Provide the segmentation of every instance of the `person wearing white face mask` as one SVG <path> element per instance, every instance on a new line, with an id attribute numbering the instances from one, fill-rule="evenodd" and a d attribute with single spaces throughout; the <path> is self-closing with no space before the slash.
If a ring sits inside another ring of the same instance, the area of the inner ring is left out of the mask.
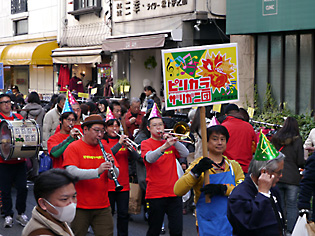
<path id="1" fill-rule="evenodd" d="M 77 204 L 75 185 L 77 178 L 73 176 L 65 170 L 61 169 L 51 169 L 41 174 L 36 180 L 34 184 L 34 195 L 37 203 L 32 212 L 32 218 L 25 227 L 22 233 L 22 236 L 42 235 L 50 235 L 75 236 L 68 224 L 74 219 L 76 210 L 76 202 Z"/>

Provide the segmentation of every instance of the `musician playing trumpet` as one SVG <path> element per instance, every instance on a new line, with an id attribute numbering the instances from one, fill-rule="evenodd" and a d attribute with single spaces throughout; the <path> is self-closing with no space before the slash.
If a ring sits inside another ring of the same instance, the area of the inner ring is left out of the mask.
<path id="1" fill-rule="evenodd" d="M 144 160 L 147 173 L 146 181 L 147 185 L 146 192 L 146 199 L 148 207 L 149 219 L 148 217 L 149 228 L 147 232 L 147 236 L 159 236 L 165 214 L 169 215 L 168 216 L 169 223 L 168 223 L 170 235 L 182 235 L 183 224 L 182 205 L 182 198 L 175 195 L 173 190 L 175 182 L 178 180 L 177 165 L 176 159 L 181 158 L 186 158 L 189 153 L 186 147 L 182 143 L 178 142 L 178 138 L 168 135 L 163 138 L 164 128 L 164 124 L 156 104 L 154 104 L 148 122 L 148 129 L 152 136 L 148 139 L 141 142 L 141 155 Z"/>
<path id="2" fill-rule="evenodd" d="M 91 226 L 95 235 L 113 235 L 113 222 L 108 194 L 109 180 L 110 175 L 109 170 L 114 173 L 117 178 L 119 175 L 118 164 L 115 159 L 109 146 L 103 138 L 105 130 L 105 123 L 101 116 L 93 114 L 86 118 L 82 124 L 83 136 L 81 139 L 75 141 L 69 145 L 64 154 L 64 158 L 63 167 L 73 175 L 78 177 L 80 181 L 76 184 L 77 196 L 77 202 L 76 215 L 71 225 L 74 235 L 79 236 L 86 236 L 89 226 Z M 102 150 L 99 144 L 100 139 L 105 151 L 107 158 L 112 161 L 105 161 Z"/>
<path id="3" fill-rule="evenodd" d="M 53 168 L 62 168 L 63 159 L 63 154 L 68 145 L 74 141 L 77 140 L 80 135 L 78 129 L 74 129 L 72 128 L 77 118 L 77 116 L 74 112 L 70 111 L 65 111 L 67 112 L 62 113 L 60 117 L 60 130 L 61 131 L 57 132 L 48 139 L 47 144 L 49 154 L 53 162 Z"/>
<path id="4" fill-rule="evenodd" d="M 135 150 L 131 144 L 130 140 L 128 140 L 128 136 L 123 134 L 119 135 L 120 123 L 112 114 L 110 109 L 106 117 L 105 138 L 118 163 L 120 168 L 119 173 L 118 181 L 124 188 L 120 191 L 115 191 L 115 187 L 114 181 L 110 180 L 109 183 L 109 194 L 108 194 L 113 215 L 115 211 L 115 205 L 117 205 L 117 229 L 118 235 L 128 235 L 128 226 L 129 216 L 128 212 L 129 202 L 129 193 L 130 189 L 129 180 L 129 167 L 128 163 L 129 159 L 133 160 L 141 157 Z"/>

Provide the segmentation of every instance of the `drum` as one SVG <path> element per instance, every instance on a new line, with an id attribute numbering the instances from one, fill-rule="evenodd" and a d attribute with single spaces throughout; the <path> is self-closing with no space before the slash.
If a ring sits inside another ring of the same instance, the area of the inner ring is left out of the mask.
<path id="1" fill-rule="evenodd" d="M 37 155 L 39 151 L 40 147 L 40 132 L 39 127 L 35 120 L 13 120 L 15 121 L 2 120 L 0 124 L 0 153 L 4 160 L 7 160 L 23 158 L 30 158 Z"/>

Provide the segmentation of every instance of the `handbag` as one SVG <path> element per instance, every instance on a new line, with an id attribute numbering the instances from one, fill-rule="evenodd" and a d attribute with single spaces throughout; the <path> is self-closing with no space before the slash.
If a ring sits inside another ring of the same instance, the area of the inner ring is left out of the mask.
<path id="1" fill-rule="evenodd" d="M 141 202 L 142 194 L 141 189 L 138 183 L 129 183 L 130 185 L 130 190 L 129 195 L 130 193 L 129 202 L 129 208 L 128 213 L 131 214 L 140 214 L 141 212 Z"/>
<path id="2" fill-rule="evenodd" d="M 306 215 L 304 213 L 303 217 L 299 216 L 297 220 L 294 228 L 292 234 L 292 236 L 309 236 L 307 228 L 308 223 L 307 225 Z"/>

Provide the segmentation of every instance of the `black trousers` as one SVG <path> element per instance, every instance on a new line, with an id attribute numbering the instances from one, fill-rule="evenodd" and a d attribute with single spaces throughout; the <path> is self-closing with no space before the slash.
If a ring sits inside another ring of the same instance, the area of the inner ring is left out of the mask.
<path id="1" fill-rule="evenodd" d="M 125 191 L 119 192 L 109 191 L 108 194 L 112 211 L 112 215 L 114 214 L 115 210 L 115 205 L 117 205 L 117 230 L 118 236 L 128 236 L 128 228 L 129 216 L 128 212 L 129 204 L 129 191 Z"/>
<path id="2" fill-rule="evenodd" d="M 0 163 L 0 188 L 2 197 L 3 207 L 3 212 L 5 216 L 13 216 L 12 204 L 11 189 L 13 184 L 17 190 L 16 202 L 15 206 L 18 214 L 24 213 L 26 208 L 27 191 L 27 187 L 26 185 L 27 181 L 26 172 L 26 167 L 25 162 L 16 164 L 12 164 Z"/>
<path id="3" fill-rule="evenodd" d="M 147 203 L 150 205 L 148 210 L 149 214 L 149 218 L 148 220 L 149 224 L 149 228 L 146 235 L 149 236 L 158 236 L 160 233 L 164 218 L 164 215 L 167 214 L 168 218 L 168 222 L 169 234 L 172 236 L 182 236 L 183 225 L 182 202 L 182 197 L 167 197 L 165 198 L 147 199 Z"/>

